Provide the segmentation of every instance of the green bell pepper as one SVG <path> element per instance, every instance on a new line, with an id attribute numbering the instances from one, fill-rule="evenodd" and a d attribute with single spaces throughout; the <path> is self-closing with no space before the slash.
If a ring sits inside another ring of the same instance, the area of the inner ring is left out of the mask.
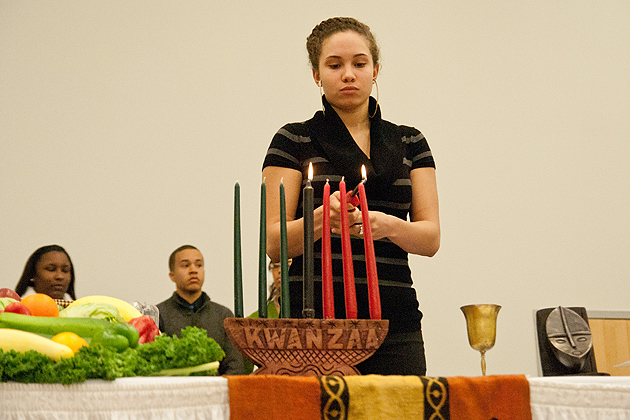
<path id="1" fill-rule="evenodd" d="M 138 346 L 139 332 L 134 326 L 122 322 L 116 323 L 94 335 L 89 345 L 100 344 L 106 347 L 121 352 L 128 348 L 134 348 Z"/>

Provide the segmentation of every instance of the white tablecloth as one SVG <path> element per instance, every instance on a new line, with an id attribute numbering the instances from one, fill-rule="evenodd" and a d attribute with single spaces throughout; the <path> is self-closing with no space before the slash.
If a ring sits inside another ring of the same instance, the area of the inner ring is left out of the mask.
<path id="1" fill-rule="evenodd" d="M 112 382 L 97 380 L 91 380 L 76 385 L 0 383 L 0 420 L 172 420 L 229 420 L 229 404 L 227 379 L 219 377 L 142 377 L 140 378 L 121 378 Z"/>
<path id="2" fill-rule="evenodd" d="M 528 378 L 530 385 L 530 401 L 533 420 L 630 420 L 630 377 L 578 376 Z"/>
<path id="3" fill-rule="evenodd" d="M 229 420 L 229 397 L 227 379 L 220 377 L 154 377 L 150 378 L 123 378 L 112 382 L 93 380 L 77 385 L 0 383 L 0 420 L 203 420 Z M 542 377 L 529 378 L 532 420 L 630 420 L 630 377 Z"/>

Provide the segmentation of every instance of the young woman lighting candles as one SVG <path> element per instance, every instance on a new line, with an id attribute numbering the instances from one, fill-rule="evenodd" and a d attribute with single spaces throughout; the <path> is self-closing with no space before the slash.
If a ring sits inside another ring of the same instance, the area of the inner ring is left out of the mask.
<path id="1" fill-rule="evenodd" d="M 287 237 L 288 257 L 294 259 L 289 271 L 291 317 L 300 318 L 302 314 L 304 233 L 302 192 L 307 183 L 314 189 L 313 227 L 315 286 L 314 306 L 316 318 L 322 318 L 321 250 L 323 218 L 323 193 L 327 181 L 331 192 L 327 221 L 330 225 L 335 318 L 345 318 L 343 266 L 341 232 L 342 215 L 347 216 L 350 229 L 358 318 L 370 318 L 361 206 L 355 207 L 349 199 L 345 209 L 340 206 L 339 181 L 351 192 L 362 180 L 361 165 L 366 166 L 366 180 L 361 192 L 366 196 L 369 207 L 369 219 L 376 261 L 382 318 L 390 320 L 388 337 L 374 355 L 357 366 L 361 373 L 425 375 L 426 367 L 421 329 L 421 314 L 408 263 L 408 253 L 431 256 L 437 252 L 440 242 L 439 214 L 434 161 L 425 137 L 415 128 L 393 124 L 382 119 L 376 82 L 380 68 L 378 47 L 369 27 L 352 18 L 332 18 L 318 24 L 306 40 L 314 80 L 320 90 L 323 108 L 307 121 L 284 125 L 273 138 L 263 164 L 263 175 L 267 184 L 267 252 L 272 261 L 280 260 L 280 227 L 279 184 L 283 180 L 286 198 Z M 313 180 L 307 181 L 308 166 L 313 163 Z M 370 96 L 376 86 L 376 99 Z"/>

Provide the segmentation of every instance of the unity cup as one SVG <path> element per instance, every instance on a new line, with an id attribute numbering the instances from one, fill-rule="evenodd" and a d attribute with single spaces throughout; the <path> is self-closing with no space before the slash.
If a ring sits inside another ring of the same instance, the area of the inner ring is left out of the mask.
<path id="1" fill-rule="evenodd" d="M 485 352 L 494 346 L 496 338 L 496 319 L 501 306 L 492 304 L 480 304 L 476 305 L 467 305 L 460 308 L 464 314 L 466 319 L 468 337 L 470 346 L 481 353 L 481 363 L 482 375 L 486 376 L 486 369 Z"/>

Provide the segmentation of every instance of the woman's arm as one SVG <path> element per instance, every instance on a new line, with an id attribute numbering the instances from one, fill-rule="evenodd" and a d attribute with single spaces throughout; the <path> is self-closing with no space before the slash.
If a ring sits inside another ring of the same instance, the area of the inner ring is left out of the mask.
<path id="1" fill-rule="evenodd" d="M 280 214 L 279 187 L 281 180 L 284 185 L 287 223 L 287 237 L 288 259 L 303 254 L 303 219 L 295 220 L 297 208 L 302 188 L 302 172 L 288 168 L 269 166 L 263 169 L 262 175 L 266 185 L 266 221 L 267 233 L 266 244 L 267 254 L 271 260 L 276 262 L 280 260 Z M 314 210 L 314 241 L 322 237 L 322 206 Z"/>
<path id="2" fill-rule="evenodd" d="M 427 256 L 433 256 L 438 250 L 440 246 L 440 233 L 439 208 L 435 172 L 435 168 L 418 168 L 412 170 L 410 175 L 412 187 L 412 199 L 409 222 L 381 212 L 370 212 L 370 223 L 374 240 L 386 237 L 409 253 Z"/>

